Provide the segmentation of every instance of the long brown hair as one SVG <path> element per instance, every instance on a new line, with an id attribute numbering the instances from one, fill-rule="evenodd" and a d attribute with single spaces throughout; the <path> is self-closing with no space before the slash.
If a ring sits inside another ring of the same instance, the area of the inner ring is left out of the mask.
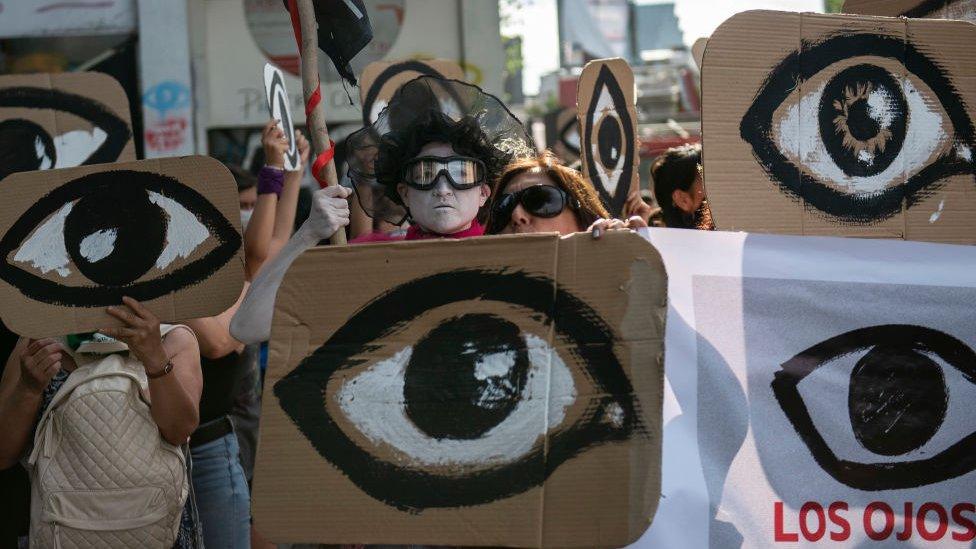
<path id="1" fill-rule="evenodd" d="M 568 194 L 571 202 L 569 206 L 574 212 L 581 227 L 585 229 L 598 219 L 611 217 L 601 202 L 598 194 L 592 185 L 585 180 L 578 171 L 561 164 L 554 154 L 548 150 L 536 156 L 518 159 L 508 164 L 492 188 L 489 210 L 488 228 L 492 226 L 491 216 L 497 203 L 501 198 L 502 193 L 509 183 L 518 176 L 529 171 L 543 175 Z"/>

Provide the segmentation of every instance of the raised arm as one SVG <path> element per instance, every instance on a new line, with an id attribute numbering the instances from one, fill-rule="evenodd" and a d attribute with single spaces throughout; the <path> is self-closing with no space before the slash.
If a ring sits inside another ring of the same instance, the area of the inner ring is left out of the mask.
<path id="1" fill-rule="evenodd" d="M 286 173 L 284 169 L 284 157 L 288 144 L 284 133 L 277 125 L 277 120 L 270 120 L 262 129 L 262 141 L 265 157 L 265 165 L 258 174 L 258 199 L 244 235 L 245 261 L 246 279 L 252 280 L 268 256 L 275 225 L 276 212 L 279 201 L 279 196 L 283 191 L 283 183 Z"/>
<path id="2" fill-rule="evenodd" d="M 349 224 L 348 189 L 335 185 L 316 191 L 313 195 L 312 208 L 308 219 L 288 241 L 277 255 L 263 266 L 247 293 L 239 309 L 231 321 L 230 330 L 233 337 L 246 344 L 262 342 L 269 339 L 276 295 L 279 287 L 289 267 L 302 252 L 316 245 L 319 241 L 329 238 L 338 230 Z"/>
<path id="3" fill-rule="evenodd" d="M 240 352 L 243 348 L 243 344 L 232 337 L 230 333 L 230 321 L 236 313 L 249 287 L 250 282 L 245 282 L 242 292 L 237 301 L 228 309 L 216 316 L 196 319 L 186 321 L 185 324 L 193 330 L 197 337 L 201 356 L 205 358 L 215 360 L 223 357 L 233 352 Z"/>
<path id="4" fill-rule="evenodd" d="M 292 235 L 297 209 L 298 198 L 301 186 L 302 176 L 309 157 L 310 145 L 308 141 L 300 131 L 296 130 L 295 135 L 300 157 L 300 165 L 299 170 L 285 173 L 284 187 L 278 199 L 275 215 L 274 224 L 270 243 L 265 261 L 269 260 L 277 255 L 288 241 Z"/>
<path id="5" fill-rule="evenodd" d="M 21 338 L 10 355 L 7 362 L 0 385 L 0 471 L 13 466 L 22 455 L 27 445 L 42 402 L 43 391 L 53 377 L 62 367 L 61 361 L 65 355 L 60 344 L 53 339 L 29 340 Z"/>

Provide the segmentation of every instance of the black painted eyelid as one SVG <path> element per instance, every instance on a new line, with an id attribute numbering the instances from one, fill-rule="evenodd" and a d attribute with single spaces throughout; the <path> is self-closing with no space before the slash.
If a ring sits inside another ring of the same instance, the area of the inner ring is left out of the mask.
<path id="1" fill-rule="evenodd" d="M 199 282 L 211 275 L 230 260 L 241 246 L 241 236 L 215 206 L 195 190 L 168 176 L 154 173 L 130 170 L 115 170 L 89 174 L 70 181 L 44 195 L 21 216 L 0 239 L 0 278 L 15 287 L 25 296 L 36 301 L 70 307 L 96 307 L 120 304 L 123 295 L 142 301 L 147 301 Z M 78 199 L 93 190 L 119 184 L 139 185 L 148 191 L 156 192 L 177 202 L 195 215 L 219 242 L 217 247 L 200 259 L 156 279 L 119 286 L 89 286 L 71 287 L 38 277 L 10 263 L 7 259 L 42 221 L 67 203 Z"/>

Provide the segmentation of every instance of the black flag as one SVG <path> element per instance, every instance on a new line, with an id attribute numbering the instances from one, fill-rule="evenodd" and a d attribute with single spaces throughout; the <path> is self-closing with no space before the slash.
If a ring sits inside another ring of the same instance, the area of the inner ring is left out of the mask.
<path id="1" fill-rule="evenodd" d="M 349 62 L 372 40 L 373 32 L 363 0 L 314 0 L 313 4 L 318 27 L 318 47 L 329 56 L 340 75 L 352 84 L 356 86 L 356 79 Z M 283 0 L 286 9 L 294 9 L 294 0 Z"/>

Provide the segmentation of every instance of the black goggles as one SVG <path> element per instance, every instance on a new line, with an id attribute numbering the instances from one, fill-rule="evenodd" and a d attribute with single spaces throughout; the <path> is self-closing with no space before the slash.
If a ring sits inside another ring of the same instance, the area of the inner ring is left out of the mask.
<path id="1" fill-rule="evenodd" d="M 525 211 L 536 217 L 551 218 L 560 214 L 569 202 L 569 196 L 563 189 L 549 185 L 534 185 L 512 193 L 502 194 L 493 207 L 491 214 L 491 225 L 489 229 L 490 234 L 500 232 L 511 221 L 511 216 L 517 205 L 521 204 Z M 574 199 L 573 206 L 579 208 L 578 204 Z"/>
<path id="2" fill-rule="evenodd" d="M 432 189 L 439 177 L 443 174 L 454 189 L 461 190 L 470 189 L 485 183 L 487 170 L 484 163 L 479 159 L 461 156 L 441 157 L 426 156 L 415 158 L 406 163 L 403 173 L 403 182 L 416 189 L 424 191 Z"/>

